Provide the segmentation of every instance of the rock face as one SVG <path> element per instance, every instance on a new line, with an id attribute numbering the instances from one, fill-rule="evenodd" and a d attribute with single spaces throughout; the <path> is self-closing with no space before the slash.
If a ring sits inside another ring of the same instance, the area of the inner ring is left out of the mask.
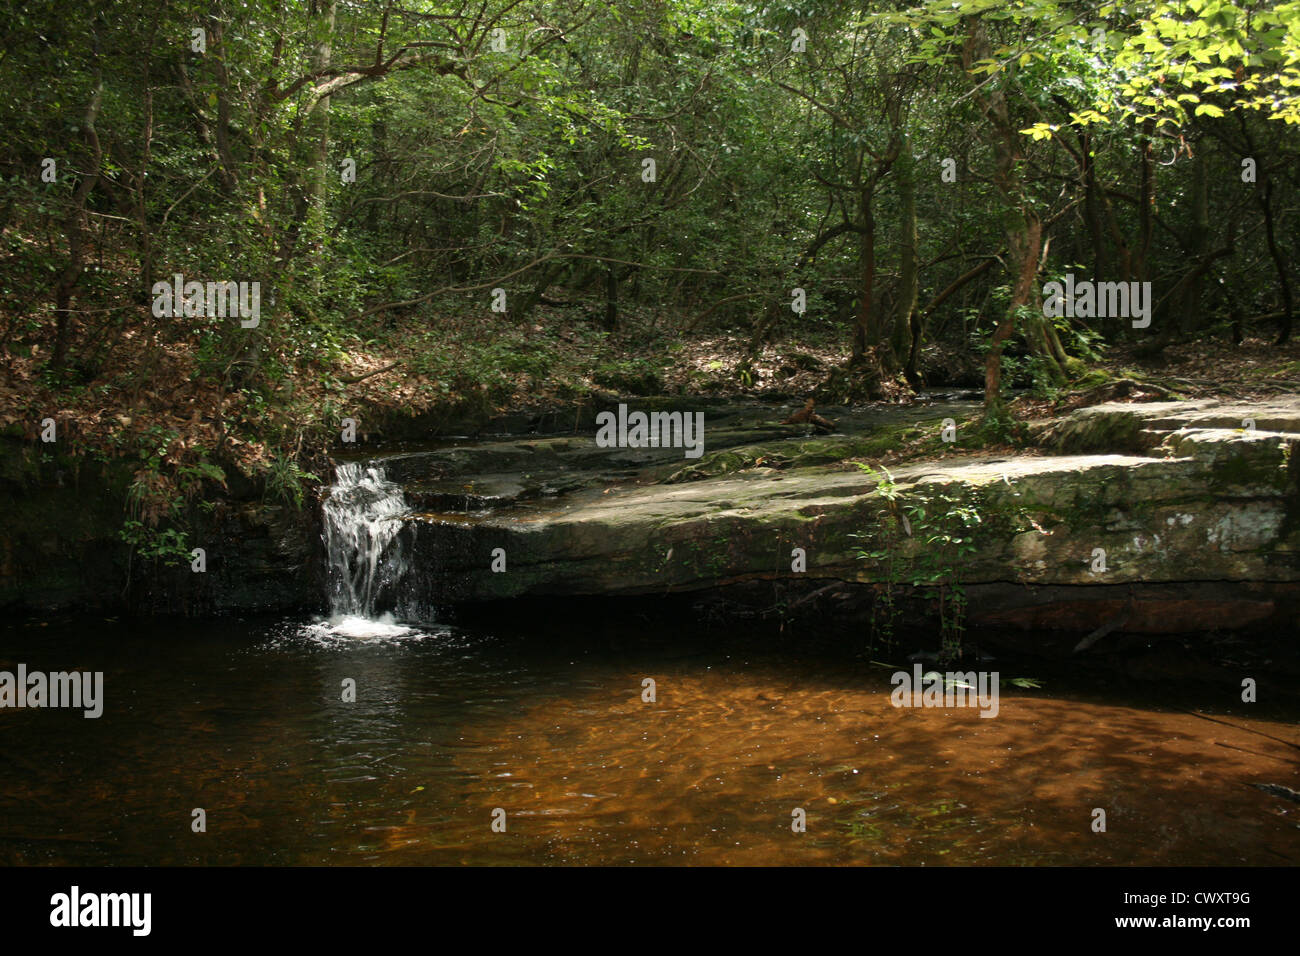
<path id="1" fill-rule="evenodd" d="M 1300 400 L 1234 407 L 1210 401 L 1099 405 L 1034 428 L 1044 454 L 999 458 L 972 454 L 898 468 L 891 476 L 842 459 L 869 455 L 882 430 L 937 436 L 942 416 L 960 422 L 970 408 L 923 409 L 909 422 L 874 423 L 836 412 L 844 434 L 813 438 L 801 432 L 773 440 L 770 425 L 709 427 L 709 455 L 691 463 L 673 449 L 598 449 L 591 437 L 552 438 L 428 452 L 386 461 L 389 476 L 406 483 L 415 508 L 405 532 L 418 570 L 406 596 L 415 606 L 545 595 L 642 594 L 705 589 L 759 578 L 828 579 L 865 584 L 959 584 L 970 590 L 972 619 L 1022 626 L 1049 626 L 1054 616 L 1077 624 L 1123 616 L 1132 628 L 1233 627 L 1292 615 L 1300 571 Z M 1091 614 L 1067 614 L 1070 601 L 1089 603 Z M 1186 591 L 1190 582 L 1216 582 L 1211 589 Z M 1136 585 L 1146 588 L 1141 607 L 1134 607 Z M 1044 587 L 1059 589 L 1046 602 Z"/>
<path id="2" fill-rule="evenodd" d="M 131 550 L 120 535 L 129 516 L 125 504 L 132 477 L 130 464 L 121 460 L 107 462 L 61 454 L 27 443 L 0 439 L 0 606 L 49 611 L 66 608 L 188 613 L 223 611 L 278 611 L 319 606 L 323 585 L 312 572 L 319 553 L 319 532 L 313 512 L 266 502 L 261 488 L 253 486 L 226 493 L 190 532 L 182 549 L 204 547 L 207 571 L 193 574 L 187 557 L 153 560 Z"/>
<path id="3" fill-rule="evenodd" d="M 1300 594 L 1300 397 L 1253 405 L 1228 405 L 1210 401 L 1100 405 L 1030 427 L 1036 449 L 1004 459 L 961 446 L 978 407 L 972 403 L 825 409 L 839 431 L 823 436 L 804 426 L 779 424 L 791 408 L 730 401 L 636 400 L 638 409 L 705 412 L 705 452 L 695 459 L 672 447 L 598 447 L 591 408 L 565 424 L 581 433 L 482 440 L 446 440 L 373 459 L 389 480 L 401 484 L 410 508 L 397 539 L 408 571 L 381 606 L 424 617 L 445 605 L 527 597 L 690 593 L 775 580 L 812 592 L 834 585 L 867 598 L 899 588 L 923 596 L 965 590 L 969 622 L 1016 628 L 1112 629 L 1139 632 L 1265 627 L 1295 633 Z M 319 515 L 268 503 L 258 487 L 227 496 L 188 544 L 206 547 L 207 573 L 132 567 L 120 538 L 128 472 L 108 465 L 43 457 L 15 444 L 0 459 L 0 605 L 119 607 L 131 580 L 137 608 L 197 612 L 324 608 L 325 594 Z M 934 452 L 934 460 L 887 470 L 870 467 L 874 457 L 905 443 Z M 554 417 L 519 427 L 560 427 Z"/>
<path id="4" fill-rule="evenodd" d="M 122 526 L 125 480 L 95 462 L 76 468 L 77 462 L 48 455 L 44 459 L 29 444 L 3 438 L 0 445 L 0 606 L 19 605 L 48 608 L 76 605 L 108 606 L 120 601 L 127 579 L 126 567 L 119 562 L 117 532 Z"/>

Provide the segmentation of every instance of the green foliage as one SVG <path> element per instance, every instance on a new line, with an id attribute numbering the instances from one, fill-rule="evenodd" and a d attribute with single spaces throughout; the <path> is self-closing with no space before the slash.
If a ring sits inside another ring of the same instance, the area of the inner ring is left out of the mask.
<path id="1" fill-rule="evenodd" d="M 320 483 L 320 477 L 302 469 L 296 461 L 286 456 L 277 456 L 271 460 L 266 471 L 266 491 L 273 499 L 299 510 L 303 507 L 308 483 Z"/>
<path id="2" fill-rule="evenodd" d="M 128 545 L 134 554 L 148 560 L 161 562 L 165 565 L 176 566 L 189 563 L 191 556 L 186 533 L 180 529 L 151 527 L 138 520 L 127 519 L 118 534 L 119 539 Z"/>
<path id="3" fill-rule="evenodd" d="M 1163 0 L 1140 3 L 1134 9 L 1111 3 L 1100 8 L 1102 16 L 1137 13 L 1113 60 L 1128 107 L 1138 118 L 1154 117 L 1159 124 L 1181 124 L 1197 117 L 1219 118 L 1229 110 L 1256 111 L 1287 124 L 1300 124 L 1300 2 L 1261 3 L 1226 0 Z"/>
<path id="4" fill-rule="evenodd" d="M 418 5 L 396 17 L 384 4 L 243 4 L 217 18 L 202 5 L 69 2 L 14 11 L 0 73 L 0 120 L 9 150 L 0 164 L 0 334 L 9 358 L 34 365 L 24 382 L 90 405 L 91 387 L 131 396 L 159 389 L 161 372 L 246 399 L 228 431 L 269 444 L 298 438 L 277 419 L 291 385 L 323 381 L 342 404 L 349 349 L 399 359 L 413 403 L 470 403 L 486 411 L 526 394 L 575 394 L 594 386 L 636 394 L 663 390 L 666 361 L 628 357 L 620 325 L 642 309 L 662 316 L 664 341 L 723 331 L 755 342 L 753 358 L 725 376 L 695 376 L 701 387 L 757 389 L 766 345 L 823 334 L 842 352 L 880 349 L 884 374 L 870 373 L 870 392 L 891 381 L 907 357 L 905 274 L 918 276 L 919 305 L 959 283 L 926 320 L 930 343 L 962 349 L 971 330 L 983 349 L 1010 303 L 1015 223 L 1041 222 L 1044 274 L 1078 263 L 1108 278 L 1141 274 L 1167 294 L 1201 253 L 1235 242 L 1236 290 L 1210 272 L 1198 292 L 1202 328 L 1219 328 L 1228 305 L 1275 313 L 1294 248 L 1283 212 L 1297 205 L 1292 163 L 1300 114 L 1300 1 L 1146 0 L 1131 4 L 928 0 L 913 4 L 598 3 L 494 0 L 472 7 Z M 145 310 L 152 284 L 173 276 L 261 283 L 263 315 L 255 330 L 228 316 L 154 316 Z M 1007 377 L 1053 397 L 1076 369 L 1038 342 L 1011 337 Z M 1132 332 L 1056 319 L 1048 330 L 1070 355 L 1092 363 Z M 560 340 L 538 301 L 546 297 L 588 307 L 563 323 L 608 332 L 576 369 L 564 357 L 586 346 L 586 330 Z M 1259 229 L 1237 227 L 1239 212 L 1264 198 L 1280 215 L 1276 251 Z M 509 292 L 511 311 L 486 334 L 477 322 L 494 288 Z M 1032 300 L 1017 314 L 1018 336 L 1042 318 Z M 787 307 L 793 287 L 806 290 L 808 311 L 796 318 Z M 207 52 L 187 49 L 196 23 L 206 29 Z M 1240 176 L 1244 158 L 1259 163 L 1253 191 Z M 189 455 L 148 464 L 156 471 L 193 463 Z M 58 159 L 53 183 L 39 175 L 44 159 Z M 999 265 L 960 283 L 981 258 Z M 187 472 L 182 484 L 220 479 Z M 487 42 L 500 29 L 508 49 Z"/>
<path id="5" fill-rule="evenodd" d="M 982 523 L 977 494 L 971 490 L 969 500 L 952 495 L 945 489 L 937 489 L 926 499 L 907 504 L 904 509 L 921 544 L 911 572 L 911 584 L 936 599 L 939 613 L 943 657 L 951 661 L 960 657 L 966 605 L 966 593 L 961 581 L 961 571 L 968 557 L 976 551 L 975 530 Z"/>
<path id="6" fill-rule="evenodd" d="M 858 467 L 876 482 L 875 492 L 885 503 L 885 507 L 877 516 L 878 525 L 871 533 L 849 536 L 866 541 L 865 545 L 853 551 L 860 560 L 869 560 L 881 566 L 885 576 L 879 596 L 872 604 L 868 650 L 873 650 L 878 646 L 887 650 L 894 649 L 894 629 L 899 613 L 896 601 L 898 585 L 904 580 L 908 564 L 904 542 L 904 526 L 899 501 L 901 495 L 891 473 L 886 468 L 876 469 L 864 463 L 858 463 Z"/>
<path id="7" fill-rule="evenodd" d="M 883 571 L 882 593 L 872 609 L 872 651 L 877 639 L 885 650 L 894 648 L 894 627 L 898 614 L 896 595 L 898 587 L 905 584 L 935 602 L 939 617 L 943 656 L 951 661 L 960 657 L 967 595 L 961 581 L 961 568 L 976 549 L 975 534 L 982 522 L 979 493 L 967 490 L 964 497 L 941 488 L 904 495 L 887 469 L 878 470 L 860 462 L 859 467 L 876 481 L 875 493 L 884 503 L 872 533 L 854 536 L 865 540 L 867 544 L 854 550 L 859 559 L 872 561 Z"/>
<path id="8" fill-rule="evenodd" d="M 596 384 L 625 394 L 636 395 L 652 395 L 662 392 L 664 386 L 660 368 L 644 358 L 606 362 L 593 370 L 592 379 Z"/>
<path id="9" fill-rule="evenodd" d="M 1024 447 L 1030 443 L 1027 425 L 1017 419 L 1007 411 L 1005 407 L 995 407 L 988 410 L 975 429 L 977 443 L 981 445 L 1009 445 Z"/>
<path id="10" fill-rule="evenodd" d="M 1043 683 L 1037 679 L 1020 677 L 1016 678 L 1004 679 L 1006 684 L 1024 689 L 1041 689 Z"/>
<path id="11" fill-rule="evenodd" d="M 425 333 L 415 355 L 408 360 L 410 372 L 422 380 L 421 386 L 426 393 L 450 399 L 481 401 L 491 404 L 502 401 L 514 393 L 521 381 L 534 385 L 547 377 L 555 366 L 558 354 L 554 344 L 546 339 L 488 339 L 475 335 L 466 335 L 450 338 L 431 331 Z"/>

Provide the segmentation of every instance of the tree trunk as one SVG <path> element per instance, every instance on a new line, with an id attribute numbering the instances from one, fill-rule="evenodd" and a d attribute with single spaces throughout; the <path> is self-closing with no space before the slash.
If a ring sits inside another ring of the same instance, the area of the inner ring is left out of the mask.
<path id="1" fill-rule="evenodd" d="M 614 264 L 610 263 L 606 269 L 605 282 L 605 305 L 604 326 L 607 332 L 617 332 L 618 322 L 617 298 L 618 294 L 618 282 Z"/>
<path id="2" fill-rule="evenodd" d="M 72 295 L 82 273 L 86 203 L 91 192 L 99 181 L 102 158 L 102 148 L 95 127 L 102 99 L 103 85 L 101 77 L 97 74 L 89 103 L 84 116 L 84 126 L 87 144 L 90 148 L 91 168 L 85 172 L 73 197 L 67 223 L 69 242 L 69 260 L 55 285 L 56 333 L 51 365 L 55 371 L 60 371 L 65 367 L 71 340 L 71 307 Z"/>
<path id="3" fill-rule="evenodd" d="M 1027 219 L 1023 230 L 1009 235 L 1011 263 L 1017 270 L 1011 303 L 991 338 L 989 351 L 986 361 L 985 408 L 993 409 L 1003 405 L 1000 393 L 1001 371 L 1001 354 L 1006 341 L 1014 331 L 1015 319 L 1020 308 L 1035 300 L 1035 282 L 1037 274 L 1038 255 L 1041 245 L 1041 223 L 1035 216 Z"/>
<path id="4" fill-rule="evenodd" d="M 312 292 L 319 297 L 323 289 L 323 258 L 324 212 L 328 190 L 328 179 L 332 171 L 329 160 L 330 138 L 330 96 L 322 96 L 317 106 L 319 113 L 319 133 L 314 152 L 312 173 L 309 186 L 309 235 L 311 239 L 311 256 L 317 260 L 318 267 L 314 272 L 311 284 Z M 317 48 L 316 68 L 323 71 L 331 66 L 332 47 L 331 42 L 336 20 L 336 3 L 331 1 L 323 11 L 327 32 Z"/>
<path id="5" fill-rule="evenodd" d="M 1153 119 L 1147 119 L 1143 125 L 1143 140 L 1140 169 L 1139 208 L 1139 236 L 1136 255 L 1134 259 L 1134 281 L 1146 281 L 1148 277 L 1148 260 L 1153 232 L 1153 215 L 1155 200 L 1155 184 L 1154 147 L 1153 136 L 1155 127 Z"/>
<path id="6" fill-rule="evenodd" d="M 879 344 L 880 332 L 873 305 L 875 269 L 875 226 L 870 188 L 862 190 L 859 263 L 860 269 L 859 298 L 854 337 L 851 363 L 856 363 L 864 356 L 869 346 Z"/>
<path id="7" fill-rule="evenodd" d="M 911 341 L 914 335 L 913 319 L 917 308 L 918 291 L 917 220 L 915 194 L 915 166 L 910 139 L 904 137 L 897 168 L 900 211 L 900 277 L 898 297 L 896 301 L 891 340 L 894 367 L 901 366 L 911 353 Z"/>
<path id="8" fill-rule="evenodd" d="M 1038 305 L 1036 282 L 1042 243 L 1042 222 L 1033 208 L 1032 199 L 1026 194 L 1019 173 L 1021 124 L 1012 121 L 1004 87 L 1000 86 L 977 94 L 977 99 L 991 127 L 995 166 L 993 181 L 1005 206 L 1004 223 L 1006 228 L 1009 272 L 1013 285 L 1012 297 L 1006 312 L 992 335 L 986 361 L 986 408 L 991 411 L 1003 405 L 1000 393 L 1002 353 L 1005 343 L 1014 332 L 1016 319 L 1022 308 Z M 968 72 L 974 63 L 990 56 L 987 34 L 981 21 L 975 17 L 970 23 L 967 40 L 963 48 L 963 64 Z M 1041 323 L 1036 323 L 1038 338 L 1046 345 Z M 1050 349 L 1045 349 L 1047 361 L 1055 363 Z M 1056 369 L 1063 376 L 1065 369 Z"/>
<path id="9" fill-rule="evenodd" d="M 1287 263 L 1276 239 L 1272 204 L 1273 188 L 1272 176 L 1266 171 L 1257 185 L 1256 193 L 1257 199 L 1264 216 L 1267 245 L 1276 270 L 1281 290 L 1283 310 L 1279 323 L 1279 334 L 1275 344 L 1280 345 L 1287 343 L 1290 337 L 1292 325 L 1293 305 L 1292 293 L 1287 272 Z"/>
<path id="10" fill-rule="evenodd" d="M 330 121 L 330 96 L 322 96 L 317 106 L 319 113 L 319 136 L 315 145 L 313 174 L 310 185 L 312 205 L 319 207 L 323 205 L 328 187 L 328 178 L 331 172 L 329 163 Z M 332 50 L 331 41 L 335 26 L 336 12 L 336 3 L 330 2 L 323 13 L 328 32 L 317 48 L 316 69 L 321 72 L 330 68 L 331 64 Z"/>
<path id="11" fill-rule="evenodd" d="M 216 94 L 218 114 L 215 132 L 216 146 L 219 159 L 219 175 L 227 190 L 233 190 L 238 181 L 237 167 L 230 140 L 230 127 L 229 78 L 224 59 L 223 26 L 221 20 L 215 13 L 206 18 L 212 39 L 210 57 L 217 82 Z"/>
<path id="12" fill-rule="evenodd" d="M 1080 153 L 1083 166 L 1082 175 L 1085 194 L 1084 209 L 1084 217 L 1093 251 L 1093 263 L 1092 280 L 1096 283 L 1102 282 L 1106 271 L 1106 251 L 1104 241 L 1102 221 L 1102 191 L 1095 169 L 1096 161 L 1092 153 L 1092 137 L 1085 129 L 1080 132 Z"/>
<path id="13" fill-rule="evenodd" d="M 1210 226 L 1208 200 L 1208 183 L 1204 150 L 1199 148 L 1193 161 L 1191 186 L 1194 224 L 1189 245 L 1190 250 L 1197 261 L 1201 260 L 1209 250 Z M 1177 313 L 1173 317 L 1172 323 L 1174 330 L 1181 331 L 1183 318 L 1187 318 L 1190 329 L 1197 330 L 1201 327 L 1201 299 L 1202 281 L 1199 275 L 1184 287 Z"/>

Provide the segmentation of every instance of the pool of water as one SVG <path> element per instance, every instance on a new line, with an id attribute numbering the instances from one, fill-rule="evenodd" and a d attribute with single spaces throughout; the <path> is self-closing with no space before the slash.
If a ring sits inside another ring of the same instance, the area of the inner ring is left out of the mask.
<path id="1" fill-rule="evenodd" d="M 891 705 L 890 672 L 842 641 L 819 646 L 781 634 L 646 619 L 569 621 L 556 615 L 496 625 L 452 626 L 248 620 L 121 622 L 99 619 L 10 622 L 0 634 L 0 669 L 104 671 L 104 713 L 96 720 L 71 710 L 0 708 L 0 864 L 863 864 L 1235 864 L 1300 864 L 1300 806 L 1258 788 L 1259 783 L 1298 788 L 1296 711 L 1235 703 L 1237 680 L 1145 691 L 1002 663 L 998 715 L 990 720 L 971 708 L 898 709 Z M 1040 678 L 1040 689 L 1007 686 L 1007 678 Z M 207 832 L 192 832 L 193 809 L 206 811 Z M 1106 832 L 1093 832 L 1094 808 L 1106 812 Z M 806 816 L 806 833 L 791 830 L 796 808 Z M 643 701 L 644 679 L 655 681 L 656 701 Z M 347 679 L 356 682 L 356 702 L 342 700 Z M 492 829 L 497 809 L 504 811 L 505 832 Z"/>

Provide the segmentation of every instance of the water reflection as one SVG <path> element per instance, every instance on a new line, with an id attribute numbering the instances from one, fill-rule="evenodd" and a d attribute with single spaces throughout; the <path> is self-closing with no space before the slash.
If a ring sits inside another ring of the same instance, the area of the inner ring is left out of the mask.
<path id="1" fill-rule="evenodd" d="M 0 649 L 0 668 L 21 660 L 50 670 L 80 667 L 105 670 L 105 715 L 95 722 L 70 712 L 0 710 L 0 863 L 231 864 L 693 863 L 698 864 L 1292 864 L 1300 862 L 1300 808 L 1250 786 L 1258 782 L 1297 786 L 1295 724 L 1218 711 L 1218 721 L 1052 683 L 1040 691 L 1003 687 L 999 717 L 981 720 L 977 709 L 893 709 L 887 674 L 843 653 L 827 655 L 751 636 L 596 625 L 566 639 L 539 623 L 516 634 L 387 624 L 367 629 L 341 621 L 275 625 L 229 621 L 140 628 L 11 628 Z M 207 810 L 208 833 L 192 834 L 190 811 Z M 1107 833 L 1089 829 L 1095 806 L 1107 810 Z M 793 809 L 806 810 L 807 833 L 791 832 Z M 642 678 L 657 682 L 657 702 L 642 702 Z M 506 833 L 491 832 L 491 812 L 507 811 Z M 356 701 L 343 700 L 343 681 L 355 681 Z"/>

